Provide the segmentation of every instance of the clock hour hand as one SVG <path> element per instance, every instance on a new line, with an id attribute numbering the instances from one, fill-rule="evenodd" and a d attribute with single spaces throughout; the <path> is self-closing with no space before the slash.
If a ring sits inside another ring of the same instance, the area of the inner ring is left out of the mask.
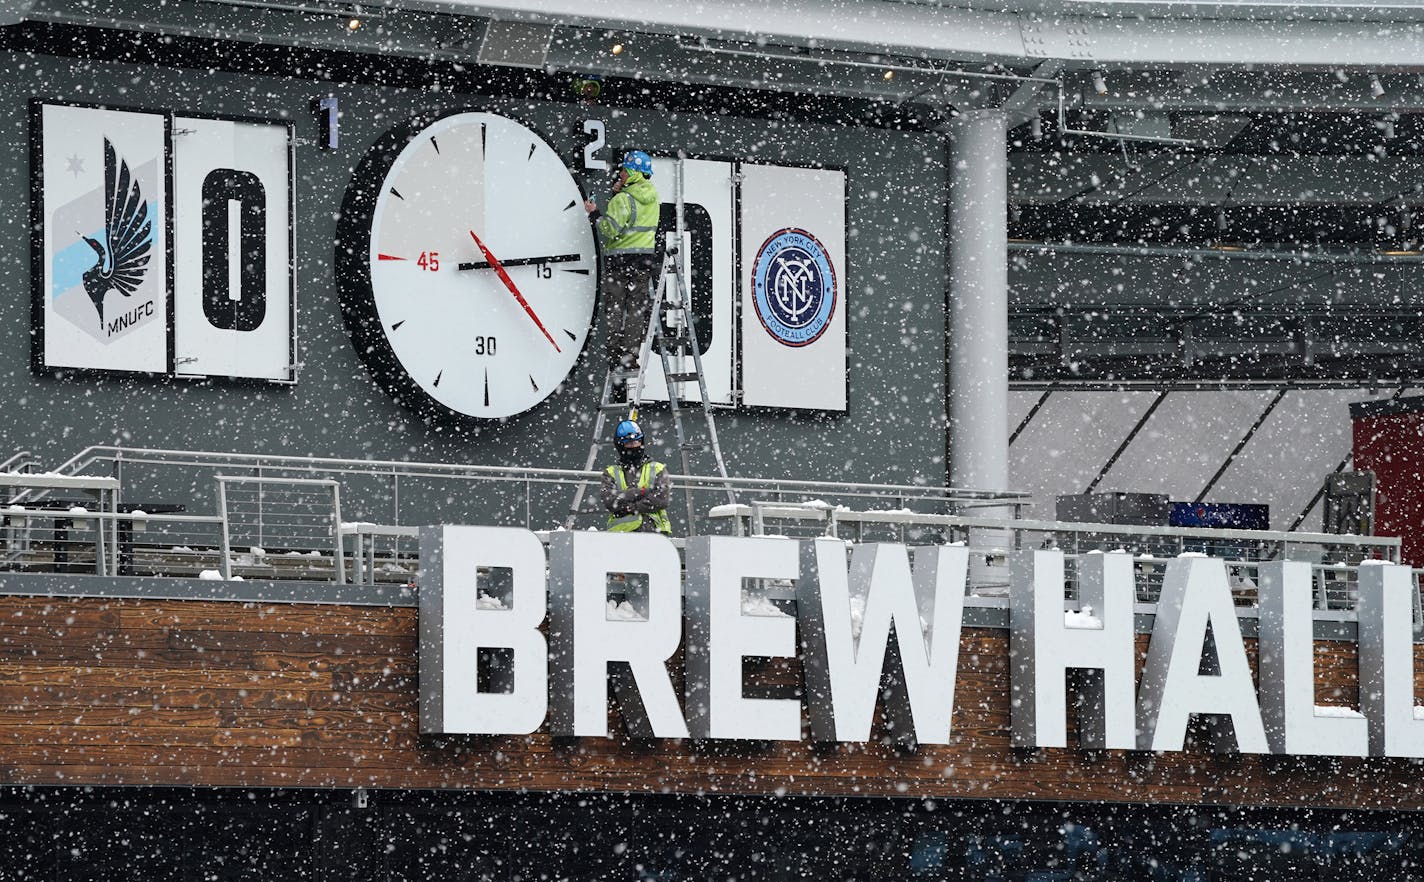
<path id="1" fill-rule="evenodd" d="M 538 257 L 508 259 L 500 262 L 500 265 L 506 268 L 510 267 L 565 262 L 574 262 L 583 259 L 581 254 L 564 254 Z M 463 271 L 485 269 L 489 268 L 493 265 L 487 261 L 478 261 L 476 262 L 463 262 L 458 264 L 458 270 Z"/>
<path id="2" fill-rule="evenodd" d="M 538 328 L 553 346 L 557 352 L 561 352 L 559 345 L 548 331 L 508 274 L 504 267 L 480 239 L 472 229 L 470 235 L 490 266 L 494 269 L 497 275 Z"/>

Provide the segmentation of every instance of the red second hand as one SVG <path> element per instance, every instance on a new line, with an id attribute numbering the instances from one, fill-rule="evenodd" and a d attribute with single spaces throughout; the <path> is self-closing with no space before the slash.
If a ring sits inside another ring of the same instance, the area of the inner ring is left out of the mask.
<path id="1" fill-rule="evenodd" d="M 504 284 L 557 352 L 561 353 L 561 349 L 517 287 L 501 264 L 475 233 L 471 230 L 470 235 L 490 265 Z"/>

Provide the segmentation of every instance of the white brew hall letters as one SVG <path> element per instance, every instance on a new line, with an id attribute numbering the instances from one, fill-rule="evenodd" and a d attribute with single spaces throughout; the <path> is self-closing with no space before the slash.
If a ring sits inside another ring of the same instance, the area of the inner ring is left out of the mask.
<path id="1" fill-rule="evenodd" d="M 710 536 L 686 541 L 686 584 L 673 542 L 653 534 L 554 532 L 546 548 L 532 531 L 504 527 L 440 526 L 422 528 L 420 596 L 421 729 L 426 733 L 529 734 L 547 725 L 551 735 L 607 737 L 609 690 L 632 737 L 797 741 L 806 733 L 815 741 L 867 742 L 879 698 L 894 738 L 912 744 L 950 743 L 969 554 L 964 546 L 847 545 L 839 539 Z M 1310 565 L 1294 560 L 1261 565 L 1257 687 L 1223 561 L 1199 555 L 1171 559 L 1156 608 L 1135 606 L 1133 559 L 1126 553 L 1088 554 L 1079 560 L 1079 601 L 1093 616 L 1065 615 L 1063 552 L 1054 549 L 1014 552 L 1009 596 L 1012 742 L 1018 748 L 1068 747 L 1068 670 L 1082 672 L 1079 747 L 1180 752 L 1193 716 L 1207 720 L 1213 750 L 1294 755 L 1424 757 L 1424 722 L 1415 706 L 1410 572 L 1386 562 L 1361 568 L 1358 633 L 1360 708 L 1316 707 Z M 742 660 L 798 656 L 805 676 L 802 699 L 745 696 Z M 751 579 L 794 583 L 795 614 L 743 610 L 744 584 Z M 633 575 L 641 586 L 635 615 L 610 616 L 608 579 Z M 1135 614 L 1151 613 L 1147 656 L 1140 677 L 1135 673 Z M 681 648 L 686 684 L 680 701 L 667 666 Z M 497 658 L 505 675 L 493 689 L 485 667 Z M 496 572 L 505 576 L 497 593 L 485 581 Z"/>

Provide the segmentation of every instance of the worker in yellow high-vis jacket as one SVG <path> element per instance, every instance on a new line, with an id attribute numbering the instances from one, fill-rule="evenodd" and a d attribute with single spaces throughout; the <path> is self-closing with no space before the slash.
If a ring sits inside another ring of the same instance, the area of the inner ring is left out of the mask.
<path id="1" fill-rule="evenodd" d="M 656 234 L 661 208 L 659 196 L 651 181 L 653 170 L 651 156 L 640 150 L 632 150 L 625 155 L 607 207 L 601 212 L 591 198 L 586 200 L 585 207 L 594 222 L 602 245 L 604 261 L 601 289 L 607 326 L 605 350 L 610 365 L 634 368 L 650 314 L 652 277 L 654 272 Z"/>
<path id="2" fill-rule="evenodd" d="M 608 530 L 614 532 L 655 532 L 671 536 L 671 524 L 666 510 L 670 497 L 670 479 L 665 465 L 650 458 L 643 445 L 644 437 L 640 426 L 632 420 L 623 420 L 617 427 L 614 440 L 619 462 L 606 468 L 602 479 L 601 498 L 609 513 Z"/>

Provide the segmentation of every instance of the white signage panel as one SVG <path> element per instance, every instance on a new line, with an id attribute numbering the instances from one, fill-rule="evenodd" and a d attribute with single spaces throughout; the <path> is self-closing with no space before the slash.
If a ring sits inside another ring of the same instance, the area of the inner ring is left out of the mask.
<path id="1" fill-rule="evenodd" d="M 845 232 L 845 175 L 844 171 L 741 164 L 741 273 L 740 284 L 743 402 L 749 405 L 845 412 L 847 394 Z"/>
<path id="2" fill-rule="evenodd" d="M 289 124 L 176 117 L 174 121 L 174 332 L 175 370 L 178 375 L 239 377 L 283 381 L 294 380 L 291 157 Z"/>
<path id="3" fill-rule="evenodd" d="M 733 364 L 737 333 L 733 295 L 735 258 L 733 164 L 725 161 L 682 159 L 682 195 L 684 206 L 684 233 L 682 247 L 683 290 L 690 296 L 697 327 L 704 378 L 707 384 L 709 401 L 719 404 L 733 404 Z M 665 212 L 673 210 L 677 196 L 677 160 L 654 157 L 654 178 Z M 643 399 L 667 401 L 667 388 L 660 359 L 653 356 L 646 368 Z M 696 400 L 700 394 L 694 382 L 678 383 L 677 392 L 682 400 Z M 685 364 L 671 363 L 673 373 L 691 373 L 695 368 L 688 357 Z M 665 235 L 675 234 L 675 227 Z"/>
<path id="4" fill-rule="evenodd" d="M 167 179 L 165 166 L 166 120 L 163 114 L 44 104 L 38 107 L 40 157 L 37 205 L 41 263 L 35 279 L 36 317 L 40 327 L 39 366 L 45 368 L 78 368 L 130 372 L 167 372 L 169 365 L 167 326 L 168 294 L 165 230 Z"/>

